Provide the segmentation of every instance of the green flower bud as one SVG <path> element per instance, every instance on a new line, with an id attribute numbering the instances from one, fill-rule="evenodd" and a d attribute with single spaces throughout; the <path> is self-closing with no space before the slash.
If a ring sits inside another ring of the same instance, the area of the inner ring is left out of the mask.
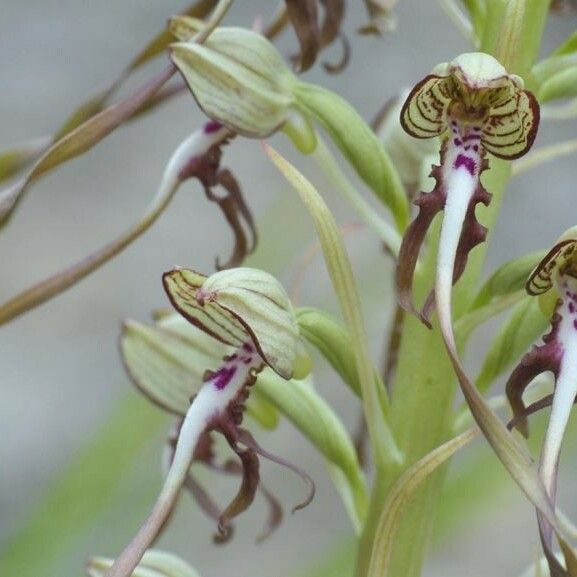
<path id="1" fill-rule="evenodd" d="M 239 347 L 251 340 L 265 362 L 284 379 L 291 379 L 296 367 L 302 368 L 302 357 L 306 357 L 291 303 L 283 287 L 272 275 L 256 269 L 246 268 L 237 268 L 218 272 L 208 277 L 187 269 L 176 269 L 163 275 L 165 288 L 174 306 L 185 318 L 225 344 Z"/>
<path id="2" fill-rule="evenodd" d="M 135 570 L 132 574 L 132 577 L 199 577 L 199 574 L 188 564 L 174 554 L 156 550 L 149 550 L 145 554 Z M 112 565 L 115 560 L 101 557 L 96 557 L 89 560 L 86 567 L 86 572 L 89 577 L 103 577 Z"/>
<path id="3" fill-rule="evenodd" d="M 249 137 L 263 138 L 278 130 L 285 122 L 293 104 L 292 85 L 296 79 L 274 46 L 259 33 L 240 28 L 217 28 L 203 44 L 187 41 L 202 27 L 200 22 L 190 18 L 179 17 L 171 20 L 171 31 L 183 41 L 172 44 L 170 48 L 171 59 L 183 76 L 199 105 L 209 117 L 220 122 L 233 131 Z"/>

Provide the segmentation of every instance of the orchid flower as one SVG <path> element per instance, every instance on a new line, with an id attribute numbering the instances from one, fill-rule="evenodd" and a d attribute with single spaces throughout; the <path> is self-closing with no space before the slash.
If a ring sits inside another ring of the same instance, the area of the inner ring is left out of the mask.
<path id="1" fill-rule="evenodd" d="M 469 53 L 461 55 L 450 63 L 441 64 L 413 88 L 401 111 L 401 123 L 406 132 L 415 137 L 423 139 L 445 136 L 440 150 L 440 165 L 433 167 L 431 174 L 437 183 L 431 193 L 422 193 L 415 203 L 419 208 L 419 213 L 407 230 L 399 254 L 397 273 L 397 285 L 400 303 L 403 308 L 416 314 L 430 327 L 430 313 L 435 301 L 441 323 L 451 326 L 451 286 L 459 279 L 465 268 L 469 252 L 486 238 L 486 228 L 477 221 L 474 211 L 478 203 L 489 204 L 492 195 L 481 185 L 480 176 L 488 166 L 486 152 L 503 159 L 515 159 L 526 153 L 534 141 L 539 121 L 539 109 L 537 101 L 531 93 L 523 89 L 523 80 L 519 77 L 508 73 L 494 57 L 483 53 Z M 435 290 L 429 295 L 421 312 L 417 311 L 412 299 L 412 284 L 420 249 L 433 219 L 440 211 L 444 211 L 438 248 Z"/>
<path id="2" fill-rule="evenodd" d="M 190 466 L 208 430 L 222 433 L 235 452 L 240 456 L 244 467 L 243 484 L 236 503 L 230 504 L 235 514 L 250 504 L 255 489 L 253 480 L 258 479 L 258 453 L 272 457 L 259 447 L 248 432 L 240 428 L 246 400 L 258 373 L 267 365 L 283 378 L 288 380 L 299 373 L 300 368 L 310 366 L 302 345 L 292 307 L 284 289 L 271 275 L 254 269 L 240 268 L 218 272 L 209 277 L 186 269 L 174 269 L 163 276 L 164 288 L 177 311 L 193 324 L 222 343 L 234 348 L 234 353 L 224 356 L 218 370 L 206 372 L 202 386 L 192 401 L 180 427 L 169 470 L 164 485 L 151 513 L 135 537 L 106 573 L 106 577 L 129 577 L 157 536 L 168 519 L 188 475 Z M 313 491 L 303 506 L 310 502 Z"/>
<path id="3" fill-rule="evenodd" d="M 527 292 L 531 295 L 538 295 L 543 309 L 553 309 L 551 320 L 551 331 L 543 337 L 543 343 L 526 354 L 512 373 L 506 385 L 506 392 L 514 414 L 513 423 L 524 435 L 528 435 L 527 415 L 542 406 L 552 403 L 551 415 L 542 450 L 540 464 L 540 474 L 551 499 L 555 501 L 559 457 L 564 433 L 577 392 L 577 240 L 572 229 L 563 236 L 533 271 L 526 285 Z M 526 408 L 522 398 L 525 390 L 535 377 L 546 371 L 551 371 L 555 379 L 555 389 L 552 399 L 548 397 Z"/>
<path id="4" fill-rule="evenodd" d="M 514 415 L 511 425 L 516 427 L 528 437 L 527 415 L 551 404 L 551 413 L 541 452 L 539 474 L 549 498 L 554 506 L 556 499 L 559 458 L 564 434 L 577 393 L 577 241 L 574 228 L 566 232 L 532 272 L 526 284 L 526 290 L 530 295 L 539 296 L 542 311 L 551 313 L 551 330 L 543 339 L 543 344 L 536 346 L 524 356 L 512 373 L 506 385 L 506 393 Z M 526 407 L 523 400 L 524 391 L 537 375 L 548 371 L 553 372 L 555 383 L 554 393 Z M 554 566 L 557 562 L 552 554 L 552 530 L 550 524 L 539 513 L 538 518 L 541 537 L 547 558 Z"/>

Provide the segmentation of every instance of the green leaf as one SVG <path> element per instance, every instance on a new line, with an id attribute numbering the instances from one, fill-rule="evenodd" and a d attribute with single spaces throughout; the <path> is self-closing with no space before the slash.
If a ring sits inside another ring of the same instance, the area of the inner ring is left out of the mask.
<path id="1" fill-rule="evenodd" d="M 310 307 L 308 308 L 299 308 L 295 312 L 301 335 L 318 350 L 356 395 L 361 397 L 361 386 L 355 366 L 355 359 L 353 351 L 353 345 L 349 334 L 341 323 L 329 314 L 321 310 Z M 388 412 L 387 402 L 384 396 L 385 386 L 377 368 L 373 367 L 375 385 L 380 393 L 381 405 L 383 412 Z"/>
<path id="2" fill-rule="evenodd" d="M 34 160 L 49 143 L 46 139 L 39 139 L 26 145 L 17 146 L 0 153 L 0 182 L 7 180 L 15 175 Z"/>
<path id="3" fill-rule="evenodd" d="M 484 29 L 486 22 L 487 13 L 486 0 L 464 0 L 462 1 L 468 12 L 475 32 L 475 36 L 479 39 L 482 38 Z"/>
<path id="4" fill-rule="evenodd" d="M 352 106 L 335 93 L 316 85 L 299 82 L 292 88 L 299 107 L 305 112 L 309 114 L 323 126 L 335 144 L 361 178 L 390 210 L 399 230 L 403 231 L 407 226 L 409 218 L 409 209 L 408 198 L 400 177 L 383 146 L 374 133 Z"/>
<path id="5" fill-rule="evenodd" d="M 145 46 L 132 61 L 127 68 L 128 71 L 134 71 L 154 58 L 162 53 L 174 39 L 172 34 L 169 29 L 164 29 Z M 191 17 L 202 19 L 206 17 L 218 4 L 218 0 L 199 0 L 193 3 L 181 13 L 181 15 Z"/>
<path id="6" fill-rule="evenodd" d="M 577 31 L 574 31 L 553 53 L 554 56 L 560 56 L 567 55 L 573 53 L 577 51 Z"/>
<path id="7" fill-rule="evenodd" d="M 361 388 L 358 373 L 355 366 L 355 360 L 350 335 L 339 321 L 324 311 L 312 308 L 300 308 L 295 311 L 297 321 L 302 336 L 319 351 L 343 380 L 357 396 L 361 396 Z"/>
<path id="8" fill-rule="evenodd" d="M 497 269 L 492 274 L 479 291 L 473 303 L 473 308 L 478 308 L 484 306 L 496 297 L 502 297 L 524 289 L 527 279 L 532 271 L 542 259 L 545 255 L 547 251 L 538 251 L 514 259 L 502 265 Z"/>
<path id="9" fill-rule="evenodd" d="M 265 151 L 271 160 L 299 195 L 313 220 L 319 238 L 325 261 L 350 336 L 361 388 L 364 412 L 375 462 L 378 469 L 402 460 L 402 456 L 397 446 L 386 415 L 382 410 L 382 400 L 387 399 L 383 391 L 379 391 L 375 383 L 373 364 L 370 358 L 358 292 L 351 265 L 336 222 L 326 204 L 314 187 L 299 171 L 265 142 Z"/>
<path id="10" fill-rule="evenodd" d="M 538 97 L 540 102 L 544 103 L 554 99 L 567 98 L 577 95 L 577 66 L 574 66 L 558 73 L 542 83 L 538 91 Z"/>
<path id="11" fill-rule="evenodd" d="M 440 446 L 412 465 L 402 474 L 389 491 L 384 507 L 381 512 L 374 539 L 374 544 L 369 565 L 368 577 L 382 577 L 387 576 L 396 535 L 402 519 L 403 511 L 411 501 L 412 497 L 421 484 L 441 465 L 445 462 L 458 450 L 470 442 L 479 432 L 476 427 L 468 430 Z"/>
<path id="12" fill-rule="evenodd" d="M 258 378 L 257 387 L 262 396 L 291 422 L 342 475 L 343 484 L 332 472 L 333 479 L 343 498 L 356 529 L 360 530 L 366 514 L 368 499 L 366 483 L 352 442 L 343 424 L 332 409 L 308 382 L 294 380 L 287 382 L 271 371 L 265 369 Z"/>

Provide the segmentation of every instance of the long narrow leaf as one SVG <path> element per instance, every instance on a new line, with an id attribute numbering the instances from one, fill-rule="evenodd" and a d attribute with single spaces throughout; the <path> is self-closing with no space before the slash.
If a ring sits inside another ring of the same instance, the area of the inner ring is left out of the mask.
<path id="1" fill-rule="evenodd" d="M 468 430 L 435 449 L 407 469 L 399 478 L 391 489 L 381 513 L 377 527 L 374 542 L 368 573 L 368 577 L 387 577 L 391 556 L 397 531 L 401 522 L 403 511 L 422 482 L 429 477 L 434 470 L 448 460 L 454 453 L 473 439 L 479 431 L 476 427 Z"/>
<path id="2" fill-rule="evenodd" d="M 350 333 L 362 393 L 364 410 L 375 461 L 378 467 L 393 462 L 398 462 L 401 456 L 386 418 L 381 409 L 381 399 L 384 393 L 377 390 L 374 379 L 373 366 L 370 358 L 361 310 L 360 301 L 351 265 L 337 225 L 327 205 L 311 183 L 292 165 L 270 146 L 264 143 L 265 151 L 271 160 L 299 195 L 311 215 L 320 241 L 328 271 L 340 305 L 346 326 Z"/>

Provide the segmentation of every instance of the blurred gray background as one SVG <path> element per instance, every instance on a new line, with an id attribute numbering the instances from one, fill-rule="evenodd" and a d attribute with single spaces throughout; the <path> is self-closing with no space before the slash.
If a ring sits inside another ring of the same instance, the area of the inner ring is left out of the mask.
<path id="1" fill-rule="evenodd" d="M 206 202 L 198 185 L 184 185 L 171 207 L 148 234 L 111 263 L 62 296 L 0 329 L 0 546 L 26 523 L 46 489 L 124 397 L 133 392 L 118 359 L 117 343 L 120 320 L 128 317 L 147 321 L 150 310 L 167 304 L 159 281 L 161 273 L 176 264 L 210 272 L 216 255 L 228 256 L 231 237 L 216 207 Z M 124 229 L 139 217 L 156 190 L 164 165 L 177 144 L 203 121 L 193 99 L 185 94 L 139 121 L 119 130 L 89 153 L 36 183 L 0 239 L 1 297 L 3 301 L 37 280 L 78 259 Z M 74 107 L 97 90 L 104 88 L 168 18 L 187 4 L 179 1 L 0 0 L 0 149 L 52 132 Z M 347 517 L 325 473 L 323 464 L 298 433 L 284 423 L 276 433 L 258 436 L 264 444 L 308 469 L 317 481 L 317 498 L 308 509 L 291 516 L 265 544 L 253 546 L 266 512 L 259 505 L 238 520 L 236 539 L 224 550 L 211 545 L 213 526 L 184 497 L 174 525 L 161 543 L 192 562 L 205 577 L 267 577 L 291 574 L 318 559 L 324 548 L 351 535 Z M 434 0 L 403 0 L 398 7 L 399 30 L 381 40 L 356 37 L 353 32 L 365 16 L 360 2 L 350 2 L 347 26 L 352 44 L 351 66 L 338 76 L 326 76 L 318 66 L 305 78 L 338 91 L 368 119 L 402 87 L 411 85 L 438 63 L 470 49 Z M 424 574 L 429 577 L 515 575 L 536 557 L 537 535 L 532 510 L 508 483 L 508 489 L 449 540 L 441 540 L 430 553 Z M 314 239 L 310 223 L 295 197 L 264 158 L 258 142 L 239 140 L 227 149 L 224 164 L 234 169 L 260 225 L 262 243 L 257 257 L 290 288 L 304 252 Z M 495 233 L 488 266 L 551 244 L 564 229 L 575 224 L 575 158 L 563 158 L 544 171 L 534 171 L 511 183 Z M 160 481 L 158 465 L 161 435 L 143 453 L 130 477 L 111 498 L 113 505 L 69 550 L 60 553 L 42 575 L 80 575 L 82 562 L 91 553 L 114 555 L 136 528 Z M 379 360 L 391 271 L 373 236 L 364 230 L 346 237 L 363 289 L 374 358 Z M 347 390 L 319 363 L 318 388 L 334 405 L 352 432 L 356 426 L 358 408 Z M 319 257 L 307 271 L 299 302 L 335 308 Z M 263 478 L 277 490 L 288 511 L 301 494 L 300 480 L 264 463 Z M 552 17 L 542 52 L 546 54 L 575 28 L 575 17 Z M 271 7 L 267 1 L 238 1 L 226 22 L 250 26 L 253 16 Z M 298 162 L 328 196 L 342 224 L 357 222 L 306 160 Z M 575 122 L 543 124 L 535 146 L 574 136 Z M 577 514 L 571 471 L 562 471 L 568 511 Z M 224 500 L 234 485 L 208 478 Z M 286 53 L 294 46 L 294 38 L 285 34 L 281 46 Z M 275 145 L 288 152 L 283 138 L 274 138 Z M 154 66 L 135 79 L 132 87 L 149 75 Z"/>

